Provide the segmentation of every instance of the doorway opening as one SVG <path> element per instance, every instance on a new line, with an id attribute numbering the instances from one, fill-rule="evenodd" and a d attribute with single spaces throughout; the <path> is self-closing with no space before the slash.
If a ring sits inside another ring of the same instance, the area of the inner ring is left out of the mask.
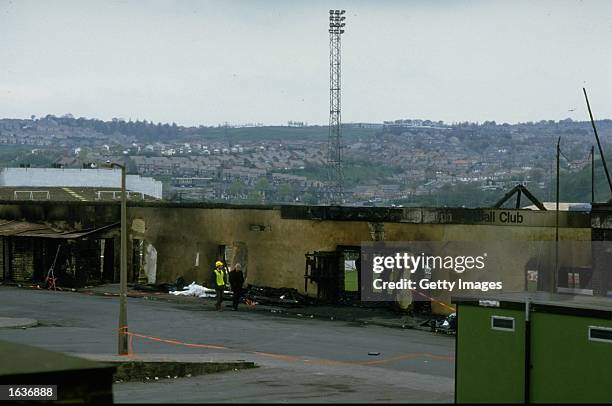
<path id="1" fill-rule="evenodd" d="M 360 268 L 361 270 L 360 247 L 356 246 L 338 246 L 336 251 L 317 251 L 306 254 L 305 285 L 305 290 L 307 293 L 309 284 L 314 283 L 317 285 L 317 299 L 323 302 L 330 303 L 352 303 L 360 301 L 361 281 Z"/>

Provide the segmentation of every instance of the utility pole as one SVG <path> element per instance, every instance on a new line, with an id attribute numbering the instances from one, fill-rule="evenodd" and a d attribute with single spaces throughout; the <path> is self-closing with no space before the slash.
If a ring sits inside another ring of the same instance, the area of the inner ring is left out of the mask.
<path id="1" fill-rule="evenodd" d="M 330 44 L 329 48 L 330 54 L 330 106 L 329 127 L 327 169 L 328 169 L 328 176 L 327 199 L 330 204 L 341 204 L 343 201 L 344 193 L 343 189 L 344 177 L 342 157 L 341 112 L 341 35 L 345 32 L 344 28 L 345 24 L 345 10 L 329 10 L 329 24 Z"/>
<path id="2" fill-rule="evenodd" d="M 591 203 L 592 205 L 595 201 L 595 171 L 594 164 L 595 166 L 594 155 L 594 146 L 592 146 L 591 151 L 591 181 L 592 185 L 591 190 Z"/>
<path id="3" fill-rule="evenodd" d="M 128 355 L 128 332 L 127 309 L 127 203 L 126 180 L 126 166 L 115 163 L 106 162 L 112 167 L 117 167 L 121 169 L 121 235 L 120 258 L 120 283 L 119 306 L 119 319 L 118 342 L 118 355 Z"/>
<path id="4" fill-rule="evenodd" d="M 120 332 L 118 346 L 118 353 L 121 355 L 128 355 L 128 332 L 127 309 L 127 202 L 126 179 L 126 169 L 125 165 L 120 165 L 121 171 L 121 249 L 120 272 L 120 309 L 119 324 Z"/>
<path id="5" fill-rule="evenodd" d="M 608 183 L 611 194 L 612 192 L 612 182 L 607 166 L 604 153 L 600 141 L 591 109 L 588 97 L 585 88 L 583 88 L 583 91 L 587 106 L 592 126 L 597 143 L 602 162 L 603 167 Z"/>
<path id="6" fill-rule="evenodd" d="M 556 210 L 555 233 L 555 261 L 554 272 L 551 279 L 551 293 L 556 293 L 557 287 L 557 283 L 559 264 L 559 209 L 560 187 L 560 137 L 558 137 L 556 156 Z"/>

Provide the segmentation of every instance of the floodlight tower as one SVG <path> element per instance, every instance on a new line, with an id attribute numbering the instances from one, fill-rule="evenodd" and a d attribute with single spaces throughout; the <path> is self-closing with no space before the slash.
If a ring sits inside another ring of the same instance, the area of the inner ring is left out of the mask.
<path id="1" fill-rule="evenodd" d="M 343 188 L 344 178 L 342 156 L 341 119 L 341 35 L 345 32 L 344 28 L 345 24 L 345 10 L 329 10 L 330 58 L 330 111 L 329 122 L 328 155 L 327 161 L 328 171 L 328 182 L 327 199 L 329 204 L 341 204 L 343 201 Z"/>

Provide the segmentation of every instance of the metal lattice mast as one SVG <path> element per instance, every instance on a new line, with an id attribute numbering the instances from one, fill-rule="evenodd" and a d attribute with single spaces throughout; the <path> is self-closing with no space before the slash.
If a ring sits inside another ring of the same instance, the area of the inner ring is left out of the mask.
<path id="1" fill-rule="evenodd" d="M 345 10 L 329 10 L 330 58 L 330 107 L 329 126 L 328 149 L 328 158 L 327 162 L 328 168 L 328 203 L 333 204 L 339 204 L 343 202 L 343 188 L 344 178 L 342 156 L 341 111 L 341 36 L 344 32 Z"/>

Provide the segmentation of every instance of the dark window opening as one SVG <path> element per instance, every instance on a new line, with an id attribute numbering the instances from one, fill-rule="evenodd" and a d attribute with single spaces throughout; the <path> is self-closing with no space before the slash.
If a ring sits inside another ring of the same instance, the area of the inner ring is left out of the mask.
<path id="1" fill-rule="evenodd" d="M 592 269 L 588 267 L 560 267 L 558 275 L 558 287 L 573 289 L 591 289 L 591 283 L 593 275 Z"/>
<path id="2" fill-rule="evenodd" d="M 598 341 L 612 343 L 612 328 L 589 326 L 589 340 L 594 341 Z"/>
<path id="3" fill-rule="evenodd" d="M 499 316 L 492 316 L 491 326 L 493 330 L 514 331 L 514 328 L 515 330 L 514 323 L 515 322 L 514 318 Z"/>
<path id="4" fill-rule="evenodd" d="M 103 267 L 102 274 L 102 282 L 115 282 L 115 261 L 114 240 L 113 238 L 109 238 L 104 240 L 101 256 L 102 266 Z"/>

